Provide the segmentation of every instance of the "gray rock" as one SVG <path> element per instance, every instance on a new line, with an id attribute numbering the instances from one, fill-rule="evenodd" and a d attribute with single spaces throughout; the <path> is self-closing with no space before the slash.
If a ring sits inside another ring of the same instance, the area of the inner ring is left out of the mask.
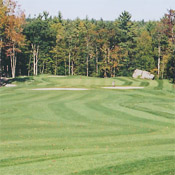
<path id="1" fill-rule="evenodd" d="M 147 71 L 143 71 L 143 70 L 136 69 L 134 72 L 132 77 L 134 78 L 138 78 L 139 77 L 143 79 L 150 79 L 150 80 L 154 79 L 154 75 Z"/>

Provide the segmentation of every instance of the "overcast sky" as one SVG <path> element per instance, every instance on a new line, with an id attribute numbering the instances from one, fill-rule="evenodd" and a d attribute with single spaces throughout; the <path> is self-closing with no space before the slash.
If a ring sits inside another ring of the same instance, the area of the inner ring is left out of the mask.
<path id="1" fill-rule="evenodd" d="M 64 19 L 74 19 L 78 17 L 82 19 L 86 17 L 98 19 L 102 18 L 105 20 L 114 20 L 125 10 L 131 13 L 132 17 L 132 20 L 140 20 L 144 19 L 145 21 L 152 20 L 159 20 L 167 11 L 167 9 L 175 9 L 175 0 L 18 0 L 18 2 L 21 6 L 22 9 L 25 10 L 27 17 L 30 13 L 33 17 L 33 15 L 41 13 L 44 11 L 48 11 L 51 15 L 57 15 L 59 10 L 60 11 L 61 11 Z"/>

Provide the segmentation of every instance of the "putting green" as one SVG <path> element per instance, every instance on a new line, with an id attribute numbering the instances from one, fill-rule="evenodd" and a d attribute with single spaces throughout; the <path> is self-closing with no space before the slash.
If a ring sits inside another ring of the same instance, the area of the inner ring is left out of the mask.
<path id="1" fill-rule="evenodd" d="M 117 78 L 87 78 L 82 76 L 53 78 L 46 76 L 16 78 L 16 87 L 8 88 L 4 87 L 0 88 L 0 155 L 0 172 L 4 175 L 71 175 L 75 174 L 82 175 L 116 175 L 121 174 L 144 175 L 152 174 L 161 175 L 167 175 L 174 174 L 175 170 L 174 158 L 175 154 L 175 92 L 172 85 L 166 80 L 161 81 L 151 80 L 144 80 L 121 77 Z M 31 89 L 40 88 L 84 88 L 90 90 L 84 91 L 34 91 Z M 144 87 L 144 89 L 122 90 L 104 89 L 100 87 L 111 87 L 114 80 L 117 86 L 128 87 L 128 86 L 137 87 Z"/>

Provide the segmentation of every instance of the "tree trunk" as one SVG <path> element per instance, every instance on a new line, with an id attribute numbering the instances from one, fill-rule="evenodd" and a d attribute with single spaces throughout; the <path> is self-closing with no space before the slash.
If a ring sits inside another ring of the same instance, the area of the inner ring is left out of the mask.
<path id="1" fill-rule="evenodd" d="M 108 77 L 107 76 L 107 73 L 105 68 L 104 73 L 104 78 Z"/>
<path id="2" fill-rule="evenodd" d="M 158 78 L 160 78 L 160 60 L 161 52 L 161 48 L 159 44 L 158 53 Z"/>
<path id="3" fill-rule="evenodd" d="M 107 75 L 107 71 L 108 59 L 108 53 L 106 49 L 105 56 L 105 69 L 104 76 L 106 79 Z"/>
<path id="4" fill-rule="evenodd" d="M 39 46 L 37 46 L 36 55 L 35 54 L 36 58 L 36 62 L 35 67 L 36 65 L 36 71 L 35 72 L 37 77 L 38 73 L 38 56 L 39 50 Z"/>
<path id="5" fill-rule="evenodd" d="M 71 52 L 72 48 L 71 50 L 72 46 L 71 48 L 72 41 L 72 37 L 70 37 L 69 46 L 69 77 L 71 74 Z"/>
<path id="6" fill-rule="evenodd" d="M 90 56 L 87 56 L 87 78 L 89 75 L 89 58 L 88 57 Z"/>
<path id="7" fill-rule="evenodd" d="M 74 75 L 74 64 L 72 59 L 72 75 Z"/>
<path id="8" fill-rule="evenodd" d="M 35 62 L 36 64 L 35 58 L 35 54 L 36 56 L 35 51 L 35 46 L 36 45 L 32 44 L 33 58 L 33 75 L 36 75 L 35 70 L 36 72 L 35 66 L 36 68 Z"/>
<path id="9" fill-rule="evenodd" d="M 45 62 L 43 62 L 43 64 L 41 72 L 43 75 L 44 71 L 44 68 Z M 56 74 L 55 73 L 55 75 L 56 75 Z"/>
<path id="10" fill-rule="evenodd" d="M 2 72 L 2 47 L 0 45 L 0 78 L 1 80 Z M 1 44 L 2 42 L 2 37 L 0 40 Z"/>
<path id="11" fill-rule="evenodd" d="M 98 76 L 98 57 L 96 57 L 96 73 Z"/>
<path id="12" fill-rule="evenodd" d="M 67 69 L 66 59 L 65 61 L 65 76 L 66 74 L 66 67 Z"/>
<path id="13" fill-rule="evenodd" d="M 87 78 L 89 75 L 89 44 L 87 40 Z"/>
<path id="14" fill-rule="evenodd" d="M 12 78 L 15 78 L 15 75 L 16 71 L 15 73 L 16 67 L 16 59 L 15 52 L 15 48 L 14 44 L 11 52 L 10 50 L 10 54 L 11 66 Z"/>
<path id="15" fill-rule="evenodd" d="M 164 72 L 165 66 L 164 61 L 163 59 L 162 68 L 162 72 L 161 70 L 162 74 L 161 78 L 163 79 L 164 77 Z"/>
<path id="16" fill-rule="evenodd" d="M 30 76 L 30 70 L 31 58 L 31 54 L 29 60 L 28 72 L 28 76 Z"/>
<path id="17" fill-rule="evenodd" d="M 9 66 L 7 64 L 5 67 L 4 65 L 4 70 L 6 70 L 6 76 L 9 77 Z"/>
<path id="18" fill-rule="evenodd" d="M 36 62 L 35 67 L 36 65 L 35 69 L 36 67 L 35 73 L 37 77 L 38 73 L 38 58 L 36 54 Z"/>
<path id="19" fill-rule="evenodd" d="M 38 56 L 39 50 L 39 46 L 37 46 L 37 49 L 35 44 L 32 44 L 33 58 L 33 73 L 34 75 L 38 75 Z"/>
<path id="20" fill-rule="evenodd" d="M 11 50 L 10 53 L 10 60 L 11 66 L 12 78 L 13 76 L 13 60 Z"/>
<path id="21" fill-rule="evenodd" d="M 97 47 L 96 49 L 96 75 L 98 75 L 98 58 L 97 51 Z"/>
<path id="22" fill-rule="evenodd" d="M 69 50 L 69 75 L 70 77 L 71 69 L 71 54 Z"/>
<path id="23" fill-rule="evenodd" d="M 55 73 L 53 74 L 57 75 L 57 58 L 56 56 L 56 60 L 55 69 Z"/>
<path id="24" fill-rule="evenodd" d="M 107 51 L 108 63 L 110 62 L 110 49 L 108 47 Z"/>
<path id="25" fill-rule="evenodd" d="M 115 77 L 116 72 L 116 68 L 114 67 L 113 73 L 113 77 Z"/>

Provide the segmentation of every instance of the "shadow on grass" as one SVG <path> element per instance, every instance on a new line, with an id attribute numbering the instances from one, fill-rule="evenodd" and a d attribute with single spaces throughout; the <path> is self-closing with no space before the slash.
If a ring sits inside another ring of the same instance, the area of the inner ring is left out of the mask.
<path id="1" fill-rule="evenodd" d="M 145 86 L 145 87 L 149 86 L 149 82 L 142 82 L 141 81 L 140 86 Z"/>
<path id="2" fill-rule="evenodd" d="M 14 82 L 24 82 L 28 81 L 33 80 L 33 77 L 16 77 L 18 78 L 9 79 L 5 82 L 8 84 L 10 84 Z"/>
<path id="3" fill-rule="evenodd" d="M 124 84 L 122 85 L 127 86 L 132 85 L 133 82 L 131 81 L 129 81 L 125 79 L 121 78 L 117 78 L 118 80 L 123 81 Z"/>
<path id="4" fill-rule="evenodd" d="M 103 175 L 114 175 L 137 174 L 142 174 L 142 172 L 144 172 L 143 174 L 152 174 L 152 173 L 157 171 L 156 175 L 160 174 L 163 175 L 167 175 L 174 174 L 174 164 L 173 159 L 174 161 L 174 156 L 164 156 L 160 157 L 157 157 L 149 158 L 141 160 L 137 160 L 123 164 L 120 164 L 108 167 L 101 167 L 99 168 L 82 171 L 78 173 L 77 172 L 75 173 L 69 174 L 71 175 L 75 175 L 73 174 L 80 175 Z"/>
<path id="5" fill-rule="evenodd" d="M 157 90 L 162 90 L 163 88 L 163 80 L 156 80 L 158 84 L 158 86 L 153 89 Z"/>

